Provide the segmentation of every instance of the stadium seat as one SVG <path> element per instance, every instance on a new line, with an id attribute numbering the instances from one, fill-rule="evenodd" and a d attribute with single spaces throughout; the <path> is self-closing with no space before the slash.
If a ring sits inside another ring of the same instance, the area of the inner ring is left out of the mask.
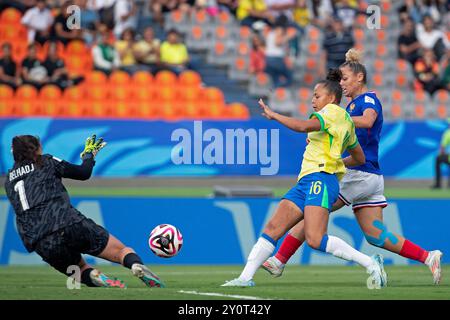
<path id="1" fill-rule="evenodd" d="M 144 71 L 137 71 L 132 77 L 132 84 L 138 86 L 148 87 L 152 85 L 153 83 L 153 76 L 151 73 Z"/>
<path id="2" fill-rule="evenodd" d="M 75 86 L 66 89 L 63 94 L 63 99 L 66 101 L 78 101 L 84 98 L 84 91 L 83 86 Z"/>
<path id="3" fill-rule="evenodd" d="M 112 72 L 108 79 L 109 84 L 113 86 L 123 86 L 129 84 L 131 81 L 129 74 L 124 71 L 119 70 L 115 70 L 117 71 Z"/>
<path id="4" fill-rule="evenodd" d="M 285 114 L 289 115 L 293 115 L 296 106 L 292 98 L 291 92 L 285 88 L 276 88 L 269 96 L 269 106 L 275 111 Z"/>
<path id="5" fill-rule="evenodd" d="M 158 87 L 156 91 L 155 90 L 156 95 L 156 99 L 166 102 L 169 101 L 173 101 L 177 98 L 178 94 L 178 88 L 175 83 L 175 85 L 169 86 Z"/>
<path id="6" fill-rule="evenodd" d="M 223 10 L 218 14 L 217 19 L 218 23 L 221 25 L 229 27 L 233 25 L 234 20 L 232 16 L 225 10 Z"/>
<path id="7" fill-rule="evenodd" d="M 197 87 L 201 86 L 202 82 L 200 74 L 196 72 L 191 70 L 187 70 L 178 75 L 178 84 L 182 86 L 193 87 Z"/>
<path id="8" fill-rule="evenodd" d="M 14 111 L 14 107 L 13 105 L 14 101 L 12 98 L 6 99 L 0 98 L 0 117 L 6 117 L 15 116 Z"/>
<path id="9" fill-rule="evenodd" d="M 448 104 L 450 99 L 449 94 L 450 93 L 446 90 L 442 89 L 436 92 L 434 96 L 436 101 L 441 104 Z"/>
<path id="10" fill-rule="evenodd" d="M 231 64 L 231 65 L 228 70 L 228 77 L 233 80 L 247 80 L 251 77 L 248 71 L 249 69 L 249 61 L 245 58 L 244 58 L 240 56 L 235 58 Z"/>
<path id="11" fill-rule="evenodd" d="M 249 42 L 252 35 L 252 32 L 250 28 L 246 26 L 241 26 L 239 30 L 239 36 L 241 41 L 247 41 Z"/>
<path id="12" fill-rule="evenodd" d="M 397 104 L 393 104 L 390 111 L 391 111 L 391 118 L 396 119 L 402 118 L 404 114 L 404 111 L 401 105 L 396 103 Z"/>
<path id="13" fill-rule="evenodd" d="M 109 96 L 109 89 L 106 83 L 102 85 L 90 86 L 86 91 L 86 97 L 91 100 L 96 101 L 104 100 L 108 98 Z"/>
<path id="14" fill-rule="evenodd" d="M 191 101 L 196 101 L 201 99 L 203 95 L 203 89 L 199 87 L 195 86 L 192 86 L 188 87 L 180 87 L 180 89 L 178 93 L 178 96 L 182 103 L 188 102 Z"/>
<path id="15" fill-rule="evenodd" d="M 310 105 L 304 102 L 300 102 L 298 106 L 298 110 L 299 114 L 303 117 L 306 117 L 312 112 L 311 109 Z"/>
<path id="16" fill-rule="evenodd" d="M 33 86 L 29 85 L 21 85 L 17 90 L 15 94 L 15 97 L 18 99 L 25 99 L 29 100 L 36 99 L 38 95 L 37 89 Z"/>
<path id="17" fill-rule="evenodd" d="M 132 96 L 141 103 L 143 101 L 147 101 L 151 100 L 155 98 L 156 93 L 155 93 L 157 89 L 156 89 L 153 87 L 133 87 L 132 90 Z"/>
<path id="18" fill-rule="evenodd" d="M 218 66 L 225 66 L 229 65 L 232 60 L 232 56 L 231 47 L 227 46 L 224 42 L 218 41 L 214 43 L 214 47 L 212 49 L 208 50 L 207 57 L 207 63 Z"/>
<path id="19" fill-rule="evenodd" d="M 300 101 L 307 102 L 311 101 L 312 97 L 312 92 L 309 88 L 301 87 L 297 92 L 297 97 L 299 100 Z"/>
<path id="20" fill-rule="evenodd" d="M 414 118 L 417 119 L 424 119 L 425 117 L 425 108 L 423 104 L 416 104 L 414 107 Z"/>
<path id="21" fill-rule="evenodd" d="M 4 100 L 13 98 L 14 94 L 14 92 L 12 88 L 6 85 L 0 84 L 0 100 Z"/>
<path id="22" fill-rule="evenodd" d="M 123 101 L 127 101 L 133 98 L 133 86 L 129 84 L 125 85 L 119 85 L 109 84 L 109 94 L 110 98 L 114 101 L 122 102 Z"/>
<path id="23" fill-rule="evenodd" d="M 224 103 L 225 100 L 223 92 L 218 88 L 214 87 L 208 87 L 203 90 L 203 96 L 204 100 L 208 103 Z"/>
<path id="24" fill-rule="evenodd" d="M 191 49 L 194 50 L 204 50 L 208 48 L 209 44 L 207 33 L 207 32 L 202 26 L 198 25 L 193 25 L 187 35 L 186 40 L 186 46 Z"/>
<path id="25" fill-rule="evenodd" d="M 72 40 L 66 45 L 65 54 L 66 56 L 71 57 L 78 56 L 82 56 L 88 54 L 88 49 L 83 41 L 79 40 Z"/>
<path id="26" fill-rule="evenodd" d="M 88 101 L 85 99 L 81 99 L 79 100 L 65 100 L 62 106 L 61 110 L 62 116 L 72 118 L 78 118 L 86 116 L 87 113 L 86 110 L 88 107 Z"/>
<path id="27" fill-rule="evenodd" d="M 179 31 L 184 31 L 188 25 L 188 19 L 186 15 L 182 10 L 176 9 L 170 12 L 165 20 L 165 23 L 164 28 L 166 31 L 171 29 L 175 29 Z"/>
<path id="28" fill-rule="evenodd" d="M 46 86 L 42 87 L 39 93 L 39 99 L 48 100 L 57 100 L 61 98 L 62 94 L 61 89 L 55 85 L 44 85 Z"/>
<path id="29" fill-rule="evenodd" d="M 231 119 L 248 120 L 250 116 L 249 110 L 248 109 L 244 104 L 240 103 L 231 103 L 223 109 L 224 111 L 224 116 L 227 117 L 227 116 L 231 118 Z"/>
<path id="30" fill-rule="evenodd" d="M 94 85 L 106 84 L 107 82 L 107 77 L 104 73 L 100 71 L 94 70 L 94 71 L 87 73 L 85 77 L 85 83 L 87 87 Z"/>
<path id="31" fill-rule="evenodd" d="M 448 119 L 449 115 L 449 108 L 448 104 L 439 104 L 437 107 L 437 114 L 438 118 L 443 119 Z"/>
<path id="32" fill-rule="evenodd" d="M 155 84 L 157 87 L 168 86 L 173 86 L 177 81 L 177 76 L 173 72 L 165 70 L 164 70 L 157 73 L 154 79 L 155 80 Z"/>
<path id="33" fill-rule="evenodd" d="M 320 52 L 320 47 L 318 43 L 316 42 L 310 42 L 307 49 L 308 51 L 308 55 L 311 56 L 315 56 L 319 54 Z"/>
<path id="34" fill-rule="evenodd" d="M 270 78 L 266 73 L 262 72 L 259 73 L 251 76 L 249 80 L 248 89 L 249 94 L 254 97 L 267 97 L 270 93 L 272 86 L 273 88 L 272 82 Z"/>
<path id="35" fill-rule="evenodd" d="M 404 74 L 397 74 L 396 79 L 396 86 L 400 88 L 406 88 L 409 84 L 408 77 Z"/>
<path id="36" fill-rule="evenodd" d="M 243 41 L 240 41 L 237 47 L 237 51 L 238 55 L 243 56 L 241 57 L 247 58 L 249 56 L 250 52 L 250 48 L 247 42 Z"/>
<path id="37" fill-rule="evenodd" d="M 52 117 L 59 117 L 63 115 L 63 109 L 62 107 L 63 101 L 59 100 L 60 99 L 54 100 L 56 99 L 44 100 L 46 99 L 39 101 L 41 102 L 39 110 L 41 114 L 40 115 Z"/>
<path id="38" fill-rule="evenodd" d="M 11 25 L 15 24 L 19 24 L 22 17 L 22 15 L 20 11 L 12 7 L 6 9 L 1 13 L 0 18 L 0 23 L 3 25 L 9 24 Z"/>

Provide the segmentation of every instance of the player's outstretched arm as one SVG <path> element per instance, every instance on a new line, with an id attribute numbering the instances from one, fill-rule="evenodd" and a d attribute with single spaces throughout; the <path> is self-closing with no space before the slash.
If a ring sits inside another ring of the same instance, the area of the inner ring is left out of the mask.
<path id="1" fill-rule="evenodd" d="M 80 155 L 80 157 L 83 161 L 81 165 L 77 165 L 69 163 L 70 162 L 63 161 L 62 166 L 62 172 L 61 177 L 77 180 L 81 180 L 83 181 L 88 179 L 91 177 L 93 168 L 95 164 L 95 155 L 107 144 L 103 140 L 103 138 L 96 139 L 96 135 L 92 135 L 86 139 L 85 147 L 83 151 Z"/>
<path id="2" fill-rule="evenodd" d="M 374 109 L 370 108 L 369 108 L 364 111 L 362 116 L 356 116 L 352 117 L 352 119 L 354 123 L 356 128 L 365 128 L 367 129 L 372 128 L 377 118 L 377 113 Z"/>
<path id="3" fill-rule="evenodd" d="M 267 106 L 261 98 L 258 102 L 262 110 L 262 115 L 270 120 L 275 120 L 279 122 L 292 130 L 299 132 L 304 132 L 321 131 L 321 126 L 320 121 L 316 118 L 308 120 L 302 120 L 289 117 L 276 113 Z"/>
<path id="4" fill-rule="evenodd" d="M 343 159 L 344 165 L 347 167 L 353 167 L 357 166 L 362 165 L 366 162 L 365 155 L 360 145 L 358 144 L 353 148 L 348 148 L 347 150 L 350 154 L 351 155 Z"/>

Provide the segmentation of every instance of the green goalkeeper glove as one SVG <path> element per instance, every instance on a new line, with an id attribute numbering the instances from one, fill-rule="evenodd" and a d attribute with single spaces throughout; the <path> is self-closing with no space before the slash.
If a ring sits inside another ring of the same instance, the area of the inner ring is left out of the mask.
<path id="1" fill-rule="evenodd" d="M 86 139 L 85 147 L 82 153 L 80 154 L 80 158 L 84 160 L 85 155 L 87 154 L 91 154 L 95 157 L 98 152 L 99 151 L 104 147 L 105 147 L 107 143 L 103 141 L 103 138 L 98 138 L 100 139 L 96 140 L 96 136 L 95 134 Z"/>

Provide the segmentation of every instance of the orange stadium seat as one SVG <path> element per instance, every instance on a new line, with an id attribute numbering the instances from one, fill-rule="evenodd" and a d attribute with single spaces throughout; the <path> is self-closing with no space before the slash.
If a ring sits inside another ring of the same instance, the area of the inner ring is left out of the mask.
<path id="1" fill-rule="evenodd" d="M 224 101 L 225 101 L 223 92 L 219 89 L 215 87 L 208 87 L 203 90 L 203 96 L 206 101 L 211 103 L 216 102 L 224 103 Z"/>
<path id="2" fill-rule="evenodd" d="M 404 96 L 402 92 L 403 91 L 397 90 L 393 90 L 392 93 L 392 99 L 394 103 L 399 103 L 404 100 Z"/>
<path id="3" fill-rule="evenodd" d="M 174 82 L 175 84 L 177 80 L 177 76 L 173 72 L 165 70 L 158 72 L 155 77 L 155 83 L 158 87 L 163 86 L 173 86 Z"/>
<path id="4" fill-rule="evenodd" d="M 41 115 L 40 108 L 40 103 L 38 100 L 34 99 L 15 99 L 13 103 L 14 110 L 14 114 L 20 116 L 30 117 L 33 116 Z"/>
<path id="5" fill-rule="evenodd" d="M 107 99 L 109 96 L 109 89 L 107 85 L 103 85 L 99 85 L 93 86 L 88 87 L 86 91 L 86 95 L 88 99 L 98 101 Z"/>
<path id="6" fill-rule="evenodd" d="M 383 72 L 385 68 L 385 62 L 381 59 L 375 59 L 374 64 L 375 71 L 379 72 Z"/>
<path id="7" fill-rule="evenodd" d="M 45 100 L 56 100 L 61 98 L 62 94 L 61 89 L 55 85 L 44 85 L 46 86 L 42 87 L 39 93 L 39 98 Z"/>
<path id="8" fill-rule="evenodd" d="M 203 30 L 201 26 L 197 25 L 196 25 L 191 28 L 191 34 L 194 40 L 199 41 L 202 39 L 203 35 Z"/>
<path id="9" fill-rule="evenodd" d="M 248 56 L 250 53 L 250 49 L 249 45 L 245 42 L 241 41 L 238 45 L 237 52 L 239 55 L 244 56 Z"/>
<path id="10" fill-rule="evenodd" d="M 380 29 L 381 30 L 376 30 L 377 40 L 380 42 L 385 42 L 386 40 L 386 34 L 384 30 Z"/>
<path id="11" fill-rule="evenodd" d="M 311 42 L 315 42 L 319 41 L 320 35 L 321 33 L 318 28 L 312 27 L 308 29 L 308 38 L 309 38 Z"/>
<path id="12" fill-rule="evenodd" d="M 106 84 L 107 80 L 107 77 L 103 72 L 94 70 L 94 71 L 86 73 L 85 83 L 87 87 L 91 86 L 92 85 Z"/>
<path id="13" fill-rule="evenodd" d="M 203 95 L 203 89 L 199 87 L 191 86 L 193 87 L 184 87 L 180 88 L 178 96 L 179 96 L 180 100 L 184 102 L 191 101 L 195 101 L 200 99 Z"/>
<path id="14" fill-rule="evenodd" d="M 367 16 L 364 14 L 359 14 L 356 19 L 356 22 L 358 26 L 362 27 L 366 27 Z"/>
<path id="15" fill-rule="evenodd" d="M 208 21 L 208 17 L 207 12 L 203 9 L 199 9 L 201 10 L 197 10 L 193 16 L 193 21 L 198 24 L 206 24 Z"/>
<path id="16" fill-rule="evenodd" d="M 408 63 L 407 61 L 402 59 L 398 59 L 396 63 L 396 65 L 397 71 L 402 73 L 407 72 L 409 71 L 408 67 Z"/>
<path id="17" fill-rule="evenodd" d="M 393 104 L 391 109 L 391 113 L 393 118 L 401 118 L 403 113 L 403 112 L 402 108 L 400 104 Z"/>
<path id="18" fill-rule="evenodd" d="M 40 111 L 42 115 L 46 116 L 59 117 L 63 115 L 63 109 L 62 104 L 64 103 L 60 100 L 55 100 L 51 99 L 53 100 L 42 100 L 41 103 Z"/>
<path id="19" fill-rule="evenodd" d="M 215 44 L 214 49 L 216 57 L 217 56 L 223 56 L 225 53 L 226 47 L 225 49 L 225 44 L 223 42 L 217 41 Z"/>
<path id="20" fill-rule="evenodd" d="M 396 77 L 396 83 L 398 87 L 402 88 L 406 88 L 408 84 L 408 79 L 406 75 L 404 74 L 398 74 Z"/>
<path id="21" fill-rule="evenodd" d="M 215 28 L 215 34 L 216 40 L 222 40 L 222 41 L 227 39 L 228 37 L 229 39 L 229 29 L 226 27 L 222 25 L 220 25 Z"/>
<path id="22" fill-rule="evenodd" d="M 69 100 L 65 101 L 62 105 L 62 110 L 61 112 L 63 117 L 77 117 L 75 118 L 86 116 L 87 113 L 86 110 L 88 107 L 88 101 L 85 99 L 81 99 L 79 100 Z"/>
<path id="23" fill-rule="evenodd" d="M 80 56 L 88 54 L 88 50 L 84 42 L 80 40 L 71 40 L 67 45 L 65 51 L 66 55 L 71 57 L 73 56 L 82 55 Z"/>
<path id="24" fill-rule="evenodd" d="M 13 98 L 14 94 L 14 92 L 12 88 L 6 85 L 4 85 L 0 84 L 0 100 L 4 100 Z"/>
<path id="25" fill-rule="evenodd" d="M 310 73 L 306 73 L 303 78 L 304 83 L 310 86 L 313 85 L 314 79 L 315 81 L 315 77 L 314 75 Z"/>
<path id="26" fill-rule="evenodd" d="M 359 43 L 364 41 L 365 35 L 364 30 L 360 28 L 355 28 L 353 32 L 354 37 L 355 41 Z"/>
<path id="27" fill-rule="evenodd" d="M 226 11 L 221 11 L 217 17 L 218 20 L 220 24 L 225 25 L 231 23 L 231 19 L 230 14 Z"/>
<path id="28" fill-rule="evenodd" d="M 156 95 L 156 99 L 166 102 L 167 101 L 172 101 L 176 99 L 178 95 L 178 91 L 176 85 L 174 86 L 164 86 L 159 88 L 155 91 Z"/>
<path id="29" fill-rule="evenodd" d="M 132 99 L 133 95 L 133 87 L 130 85 L 117 85 L 109 84 L 109 88 L 110 98 L 114 101 L 121 101 L 128 100 Z"/>
<path id="30" fill-rule="evenodd" d="M 38 95 L 37 89 L 33 86 L 29 85 L 21 85 L 17 90 L 15 96 L 18 99 L 25 99 L 29 100 L 36 99 Z"/>
<path id="31" fill-rule="evenodd" d="M 153 83 L 153 76 L 151 73 L 144 71 L 137 71 L 132 77 L 132 81 L 133 85 L 148 87 L 152 85 Z"/>
<path id="32" fill-rule="evenodd" d="M 14 8 L 10 7 L 10 8 L 5 9 L 2 13 L 0 17 L 0 23 L 3 24 L 19 24 L 22 17 L 22 15 L 20 11 Z"/>
<path id="33" fill-rule="evenodd" d="M 65 101 L 69 100 L 70 101 L 75 101 L 80 100 L 84 98 L 84 90 L 82 86 L 75 86 L 66 89 L 63 94 L 63 97 Z"/>
<path id="34" fill-rule="evenodd" d="M 148 101 L 154 99 L 156 94 L 157 89 L 156 89 L 152 87 L 147 88 L 145 87 L 133 87 L 132 90 L 133 91 L 132 94 L 135 99 L 139 101 Z"/>
<path id="35" fill-rule="evenodd" d="M 313 58 L 307 58 L 306 63 L 306 68 L 309 70 L 315 70 L 317 67 L 317 60 Z"/>
<path id="36" fill-rule="evenodd" d="M 0 98 L 0 117 L 5 116 L 14 116 L 14 110 L 13 101 L 15 100 L 11 99 L 13 98 L 5 99 Z"/>
<path id="37" fill-rule="evenodd" d="M 181 10 L 177 9 L 174 10 L 170 12 L 170 17 L 173 22 L 177 23 L 177 24 L 182 22 L 183 18 L 183 12 Z"/>
<path id="38" fill-rule="evenodd" d="M 422 104 L 427 102 L 428 93 L 426 91 L 422 90 L 415 90 L 414 94 L 414 98 L 415 102 L 422 103 Z"/>
<path id="39" fill-rule="evenodd" d="M 236 119 L 245 120 L 249 119 L 250 115 L 248 108 L 243 104 L 239 103 L 232 103 L 226 107 L 229 111 L 225 114 L 229 116 L 233 119 Z"/>
<path id="40" fill-rule="evenodd" d="M 385 58 L 388 52 L 386 45 L 382 44 L 378 44 L 376 49 L 376 53 L 379 58 Z"/>
<path id="41" fill-rule="evenodd" d="M 385 15 L 381 15 L 380 21 L 381 23 L 381 27 L 384 28 L 384 29 L 389 27 L 389 17 Z"/>
<path id="42" fill-rule="evenodd" d="M 318 43 L 317 42 L 313 42 L 308 45 L 308 53 L 311 55 L 317 55 L 319 53 L 320 49 L 320 47 Z"/>
<path id="43" fill-rule="evenodd" d="M 202 83 L 200 74 L 196 72 L 191 70 L 189 70 L 182 72 L 178 77 L 178 81 L 179 85 L 184 86 L 190 86 L 190 87 L 194 86 L 199 87 Z"/>
<path id="44" fill-rule="evenodd" d="M 119 70 L 115 70 L 117 71 L 112 72 L 108 80 L 109 84 L 115 86 L 123 86 L 130 83 L 131 80 L 129 74 L 124 71 Z"/>
<path id="45" fill-rule="evenodd" d="M 264 72 L 259 72 L 256 76 L 256 81 L 259 86 L 264 87 L 268 85 L 269 83 L 269 75 Z"/>
<path id="46" fill-rule="evenodd" d="M 392 8 L 392 5 L 390 1 L 382 1 L 381 3 L 382 11 L 385 12 L 390 12 Z"/>
<path id="47" fill-rule="evenodd" d="M 385 81 L 382 73 L 378 73 L 378 72 L 374 74 L 372 78 L 373 80 L 373 84 L 377 87 L 379 87 L 383 86 Z"/>

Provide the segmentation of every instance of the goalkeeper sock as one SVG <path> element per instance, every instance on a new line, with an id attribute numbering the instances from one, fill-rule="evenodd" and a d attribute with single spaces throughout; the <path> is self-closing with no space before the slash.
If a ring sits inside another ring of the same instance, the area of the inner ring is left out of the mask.
<path id="1" fill-rule="evenodd" d="M 123 266 L 130 269 L 132 268 L 133 264 L 137 263 L 138 264 L 143 264 L 143 263 L 141 259 L 136 253 L 132 252 L 131 252 L 124 257 L 123 262 Z"/>
<path id="2" fill-rule="evenodd" d="M 247 281 L 252 280 L 253 277 L 257 270 L 262 264 L 265 261 L 270 257 L 274 250 L 276 245 L 276 241 L 266 234 L 262 234 L 262 235 L 253 247 L 248 257 L 246 265 L 244 269 L 239 277 L 240 280 Z"/>
<path id="3" fill-rule="evenodd" d="M 92 281 L 90 275 L 90 273 L 95 269 L 91 268 L 86 268 L 81 274 L 81 283 L 82 283 L 89 287 L 97 287 Z"/>
<path id="4" fill-rule="evenodd" d="M 288 234 L 285 238 L 275 256 L 275 258 L 283 264 L 286 264 L 290 258 L 291 258 L 301 245 L 302 245 L 303 241 L 301 241 L 290 234 Z"/>
<path id="5" fill-rule="evenodd" d="M 319 249 L 321 251 L 333 254 L 336 257 L 349 261 L 353 261 L 366 268 L 366 269 L 373 264 L 372 259 L 368 256 L 358 251 L 341 239 L 337 237 L 333 236 L 329 236 L 325 234 L 322 239 Z"/>

